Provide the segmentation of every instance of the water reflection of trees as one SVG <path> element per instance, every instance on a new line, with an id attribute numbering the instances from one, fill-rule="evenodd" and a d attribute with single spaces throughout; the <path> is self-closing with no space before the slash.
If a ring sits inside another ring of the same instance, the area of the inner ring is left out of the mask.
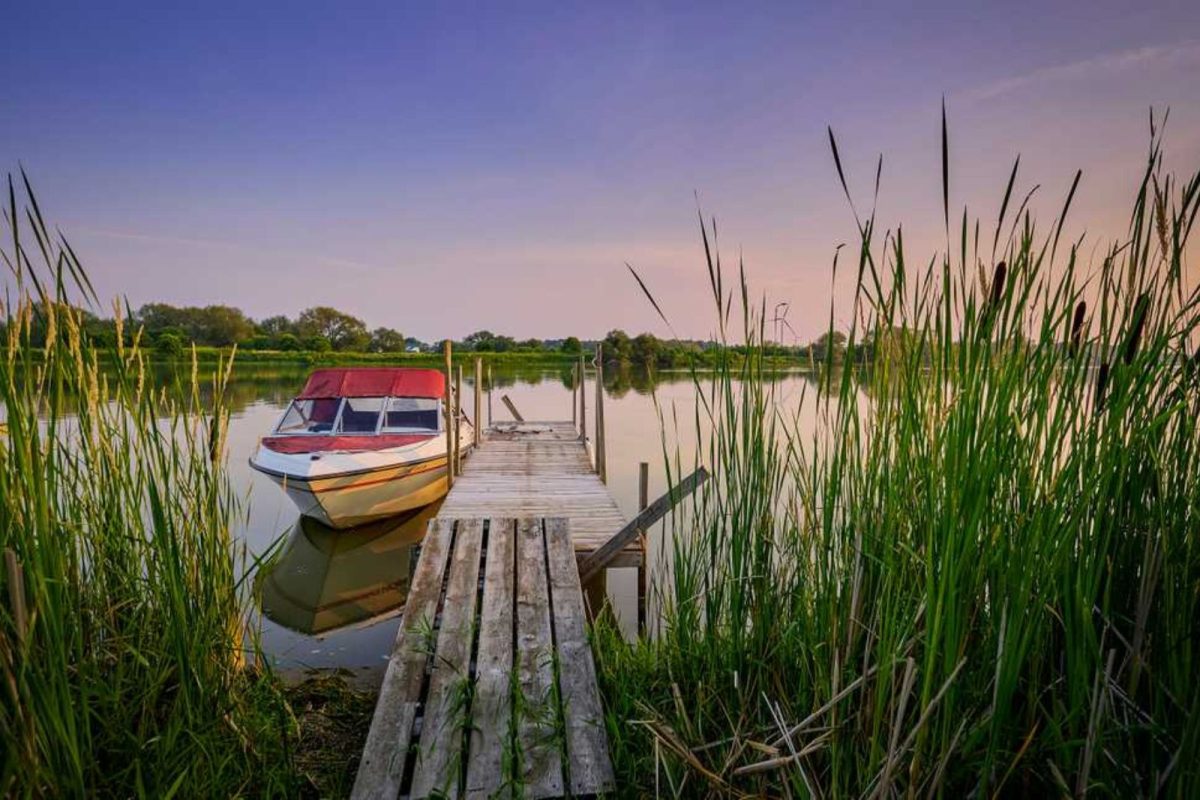
<path id="1" fill-rule="evenodd" d="M 232 412 L 238 413 L 257 402 L 283 406 L 298 393 L 310 370 L 304 367 L 247 365 L 235 368 L 226 387 L 226 402 Z M 605 365 L 603 380 L 606 396 L 618 400 L 632 393 L 641 396 L 649 395 L 662 386 L 694 383 L 697 379 L 703 382 L 708 371 L 664 370 L 623 363 Z M 557 384 L 567 391 L 578 389 L 577 365 L 570 364 L 559 367 L 493 367 L 490 372 L 485 372 L 485 389 L 502 390 L 515 387 Z M 801 377 L 822 391 L 831 382 L 823 367 L 815 371 L 771 370 L 763 376 L 768 382 L 781 381 L 791 377 Z M 169 367 L 155 367 L 154 378 L 160 385 L 184 376 L 180 372 Z M 211 400 L 211 384 L 206 382 L 201 391 L 202 402 L 207 403 Z M 835 387 L 840 381 L 841 365 L 835 365 L 831 383 Z M 855 382 L 863 386 L 863 376 L 855 369 Z M 588 387 L 594 387 L 594 374 L 589 368 Z M 466 374 L 466 385 L 470 387 L 472 375 Z"/>

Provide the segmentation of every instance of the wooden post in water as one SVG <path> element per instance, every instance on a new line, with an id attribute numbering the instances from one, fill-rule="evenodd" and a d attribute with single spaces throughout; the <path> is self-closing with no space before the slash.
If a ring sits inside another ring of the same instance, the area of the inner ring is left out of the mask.
<path id="1" fill-rule="evenodd" d="M 578 427 L 578 405 L 576 401 L 576 395 L 580 388 L 579 381 L 579 374 L 578 365 L 573 365 L 573 373 L 574 379 L 572 383 L 572 420 L 573 426 Z"/>
<path id="2" fill-rule="evenodd" d="M 489 428 L 492 424 L 493 419 L 492 410 L 492 388 L 493 384 L 492 369 L 491 365 L 489 364 L 487 372 L 487 421 Z"/>
<path id="3" fill-rule="evenodd" d="M 475 361 L 474 392 L 474 444 L 477 448 L 482 443 L 482 430 L 483 426 L 482 413 L 482 378 L 483 374 L 482 365 L 482 359 L 476 356 Z"/>
<path id="4" fill-rule="evenodd" d="M 461 475 L 461 447 L 462 399 L 463 368 L 461 363 L 457 366 L 455 378 L 455 413 L 454 446 L 455 475 Z"/>
<path id="5" fill-rule="evenodd" d="M 450 339 L 445 339 L 444 344 L 445 390 L 444 395 L 444 407 L 447 453 L 447 477 L 448 487 L 453 485 L 455 474 L 455 465 L 453 457 L 454 418 L 453 411 L 452 386 L 452 347 Z"/>
<path id="6" fill-rule="evenodd" d="M 638 568 L 638 598 L 637 602 L 638 628 L 639 635 L 645 635 L 646 629 L 648 586 L 648 558 L 647 533 L 643 530 L 640 535 L 641 553 L 641 562 Z M 649 504 L 648 490 L 649 466 L 648 462 L 640 462 L 639 469 L 638 509 L 639 513 L 645 510 Z"/>
<path id="7" fill-rule="evenodd" d="M 602 345 L 598 344 L 596 352 L 596 386 L 595 421 L 596 431 L 594 448 L 595 452 L 596 470 L 601 482 L 607 483 L 606 466 L 606 453 L 605 426 L 603 402 L 604 397 L 603 376 L 603 360 Z"/>
<path id="8" fill-rule="evenodd" d="M 587 436 L 586 403 L 586 375 L 584 355 L 582 353 L 579 357 L 578 367 L 579 375 L 579 414 L 578 423 L 580 434 L 580 439 L 586 443 Z"/>

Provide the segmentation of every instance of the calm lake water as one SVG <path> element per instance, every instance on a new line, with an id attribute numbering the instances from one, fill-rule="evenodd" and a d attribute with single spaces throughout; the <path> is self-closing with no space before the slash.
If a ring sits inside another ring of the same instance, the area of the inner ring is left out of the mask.
<path id="1" fill-rule="evenodd" d="M 255 577 L 261 600 L 261 641 L 266 654 L 283 670 L 343 667 L 370 677 L 383 669 L 393 641 L 415 558 L 413 551 L 438 505 L 351 531 L 334 531 L 300 516 L 280 488 L 247 465 L 259 437 L 269 432 L 305 379 L 305 369 L 247 368 L 235 375 L 230 388 L 233 411 L 229 432 L 231 478 L 238 489 L 245 487 L 246 517 L 235 531 L 255 559 L 269 553 Z M 650 463 L 650 499 L 667 490 L 663 458 L 663 421 L 671 453 L 678 445 L 687 465 L 696 451 L 693 417 L 695 389 L 689 373 L 659 373 L 656 378 L 624 372 L 606 377 L 605 406 L 609 487 L 627 518 L 637 513 L 638 462 Z M 522 369 L 493 374 L 492 410 L 497 421 L 511 419 L 499 398 L 506 393 L 527 420 L 572 419 L 571 369 Z M 632 632 L 636 623 L 636 570 L 610 570 L 607 591 L 626 631 Z M 813 377 L 798 373 L 779 376 L 779 404 L 796 409 L 806 384 L 811 397 Z M 588 382 L 588 427 L 594 422 L 594 383 Z M 473 389 L 468 381 L 464 388 L 465 406 L 470 407 Z M 651 537 L 651 569 L 654 565 L 657 530 Z M 679 415 L 680 435 L 674 433 L 673 410 Z"/>

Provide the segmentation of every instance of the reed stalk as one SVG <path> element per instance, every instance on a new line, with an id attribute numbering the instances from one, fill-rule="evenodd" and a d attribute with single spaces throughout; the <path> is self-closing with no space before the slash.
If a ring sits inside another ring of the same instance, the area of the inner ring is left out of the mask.
<path id="1" fill-rule="evenodd" d="M 628 642 L 602 620 L 594 635 L 617 770 L 629 792 L 677 796 L 914 797 L 1103 795 L 1193 797 L 1200 793 L 1200 538 L 1200 293 L 1188 282 L 1184 254 L 1200 204 L 1200 175 L 1180 181 L 1163 173 L 1160 131 L 1155 130 L 1126 235 L 1086 267 L 1081 244 L 1058 241 L 1079 177 L 1050 228 L 1041 229 L 1025 206 L 1009 218 L 1016 166 L 991 238 L 949 209 L 949 159 L 943 160 L 947 253 L 912 265 L 901 230 L 878 232 L 874 212 L 860 220 L 853 319 L 844 359 L 818 366 L 819 384 L 796 407 L 785 406 L 761 371 L 766 303 L 754 301 L 744 276 L 728 289 L 712 225 L 701 224 L 718 330 L 731 338 L 740 312 L 746 360 L 725 359 L 714 376 L 697 373 L 694 424 L 712 478 L 666 537 L 654 588 L 665 610 L 656 640 Z M 815 412 L 816 430 L 799 409 Z"/>
<path id="2" fill-rule="evenodd" d="M 117 305 L 119 352 L 103 364 L 83 329 L 80 306 L 96 304 L 96 296 L 70 244 L 46 225 L 27 179 L 18 188 L 10 176 L 3 255 L 14 288 L 2 310 L 0 397 L 7 429 L 0 441 L 0 546 L 19 565 L 22 586 L 13 589 L 11 569 L 0 573 L 0 599 L 22 591 L 27 618 L 15 615 L 16 604 L 0 600 L 0 736 L 5 744 L 0 762 L 0 795 L 7 797 L 149 797 L 289 794 L 295 787 L 286 746 L 294 721 L 269 675 L 256 665 L 256 642 L 246 631 L 245 553 L 231 540 L 230 525 L 240 511 L 225 470 L 225 434 L 228 416 L 223 394 L 231 363 L 224 360 L 201 375 L 197 364 L 164 380 L 149 373 L 139 333 L 122 327 L 123 309 Z"/>

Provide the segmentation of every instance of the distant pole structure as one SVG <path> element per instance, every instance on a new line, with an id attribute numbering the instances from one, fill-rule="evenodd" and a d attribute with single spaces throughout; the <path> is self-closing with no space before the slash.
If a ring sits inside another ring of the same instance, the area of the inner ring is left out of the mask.
<path id="1" fill-rule="evenodd" d="M 474 444 L 477 448 L 482 442 L 482 431 L 483 427 L 482 410 L 482 380 L 483 376 L 482 359 L 476 356 L 474 364 L 475 369 L 474 378 Z"/>
<path id="2" fill-rule="evenodd" d="M 444 410 L 446 426 L 447 462 L 447 475 L 448 487 L 453 485 L 455 474 L 455 465 L 453 456 L 454 420 L 452 389 L 452 347 L 450 339 L 446 339 L 443 344 L 445 377 Z"/>
<path id="3" fill-rule="evenodd" d="M 603 358 L 602 345 L 597 343 L 596 356 L 596 383 L 595 420 L 596 432 L 594 449 L 595 449 L 596 470 L 601 482 L 607 483 L 606 461 L 605 421 L 604 416 Z"/>

